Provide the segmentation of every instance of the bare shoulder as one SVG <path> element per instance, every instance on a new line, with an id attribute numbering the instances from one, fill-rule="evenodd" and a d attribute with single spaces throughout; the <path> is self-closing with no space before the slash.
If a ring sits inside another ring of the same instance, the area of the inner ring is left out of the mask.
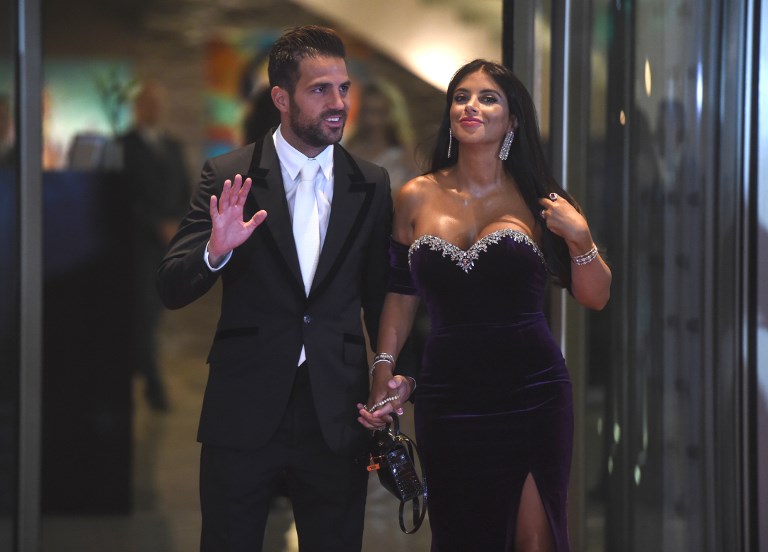
<path id="1" fill-rule="evenodd" d="M 413 209 L 417 208 L 433 194 L 438 185 L 433 174 L 426 174 L 428 175 L 419 176 L 405 183 L 400 190 L 395 200 L 396 209 Z"/>
<path id="2" fill-rule="evenodd" d="M 398 193 L 395 202 L 395 213 L 393 229 L 393 238 L 401 243 L 411 243 L 413 239 L 413 230 L 415 222 L 424 206 L 435 191 L 437 184 L 433 175 L 429 174 L 417 177 L 405 183 Z"/>

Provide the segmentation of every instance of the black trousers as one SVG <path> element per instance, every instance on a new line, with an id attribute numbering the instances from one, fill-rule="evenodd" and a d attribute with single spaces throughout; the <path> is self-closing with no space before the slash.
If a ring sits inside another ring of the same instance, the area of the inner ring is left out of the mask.
<path id="1" fill-rule="evenodd" d="M 269 444 L 259 450 L 241 450 L 203 445 L 201 454 L 200 489 L 202 520 L 201 552 L 261 552 L 274 483 L 281 477 L 285 478 L 292 503 L 300 550 L 304 552 L 361 552 L 368 474 L 364 462 L 352 457 L 340 456 L 330 450 L 322 437 L 311 392 L 307 367 L 305 362 L 298 370 L 291 397 L 281 424 Z"/>

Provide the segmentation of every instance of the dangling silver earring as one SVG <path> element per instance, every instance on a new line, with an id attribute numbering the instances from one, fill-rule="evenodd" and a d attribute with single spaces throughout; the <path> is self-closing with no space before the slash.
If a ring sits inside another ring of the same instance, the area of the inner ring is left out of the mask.
<path id="1" fill-rule="evenodd" d="M 452 132 L 449 126 L 449 141 L 447 154 L 447 158 L 450 158 L 451 156 L 452 144 Z"/>
<path id="2" fill-rule="evenodd" d="M 509 130 L 506 134 L 500 149 L 499 155 L 499 159 L 503 161 L 507 160 L 509 154 L 510 148 L 514 140 L 514 130 Z"/>

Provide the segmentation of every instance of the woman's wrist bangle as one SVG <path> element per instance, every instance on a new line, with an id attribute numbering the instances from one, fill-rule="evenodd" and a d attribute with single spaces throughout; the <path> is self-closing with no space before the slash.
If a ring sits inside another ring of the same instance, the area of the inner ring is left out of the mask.
<path id="1" fill-rule="evenodd" d="M 395 364 L 393 355 L 386 353 L 379 353 L 374 356 L 374 359 L 369 371 L 369 375 L 372 375 L 374 370 L 379 363 L 385 362 L 389 363 L 393 368 Z"/>
<path id="2" fill-rule="evenodd" d="M 381 353 L 377 353 L 374 357 L 374 364 L 378 361 L 387 361 L 394 365 L 394 356 L 388 353 L 382 352 Z"/>
<path id="3" fill-rule="evenodd" d="M 587 264 L 593 261 L 598 255 L 598 251 L 597 246 L 593 244 L 592 248 L 583 254 L 571 257 L 572 261 L 577 265 L 582 266 Z"/>
<path id="4" fill-rule="evenodd" d="M 374 370 L 379 363 L 386 362 L 393 366 L 395 365 L 388 360 L 384 359 L 380 359 L 373 362 L 369 370 L 369 375 L 372 375 Z"/>

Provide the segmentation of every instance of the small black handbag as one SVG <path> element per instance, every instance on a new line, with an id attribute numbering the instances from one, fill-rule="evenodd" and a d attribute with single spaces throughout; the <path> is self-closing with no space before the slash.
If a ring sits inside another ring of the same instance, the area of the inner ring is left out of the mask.
<path id="1" fill-rule="evenodd" d="M 406 435 L 400 432 L 398 415 L 391 413 L 393 423 L 382 430 L 374 431 L 371 442 L 371 450 L 368 471 L 376 471 L 382 486 L 392 494 L 400 501 L 399 514 L 399 522 L 401 530 L 407 534 L 415 533 L 421 525 L 427 511 L 428 494 L 426 476 L 422 465 L 422 475 L 420 479 L 413 460 L 419 461 L 417 445 Z M 413 526 L 411 530 L 406 529 L 403 517 L 405 505 L 409 500 L 413 504 Z"/>

